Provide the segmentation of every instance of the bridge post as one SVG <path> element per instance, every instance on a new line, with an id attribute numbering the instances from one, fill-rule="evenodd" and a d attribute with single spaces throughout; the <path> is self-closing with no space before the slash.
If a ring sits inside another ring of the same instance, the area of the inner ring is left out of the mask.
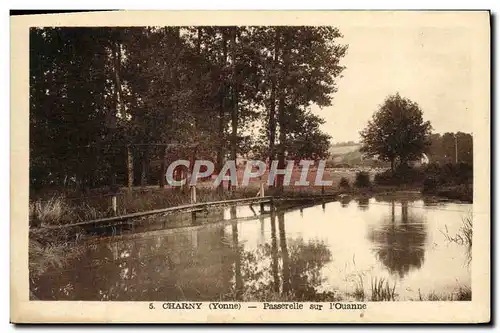
<path id="1" fill-rule="evenodd" d="M 191 187 L 191 203 L 193 204 L 197 202 L 196 193 L 196 187 L 197 186 L 193 185 Z"/>
<path id="2" fill-rule="evenodd" d="M 260 188 L 259 195 L 260 193 L 260 198 L 263 198 L 265 196 L 264 189 L 264 184 L 261 180 L 260 184 Z M 264 211 L 264 204 L 262 201 L 260 204 L 260 210 L 262 214 Z"/>
<path id="3" fill-rule="evenodd" d="M 191 200 L 190 200 L 192 204 L 196 203 L 197 200 L 196 195 L 196 186 L 194 185 L 193 184 L 190 188 L 190 194 Z M 197 220 L 196 211 L 192 211 L 191 213 L 192 219 L 192 225 L 196 225 L 197 224 Z"/>
<path id="4" fill-rule="evenodd" d="M 112 197 L 112 208 L 114 216 L 118 215 L 117 214 L 117 197 L 115 193 Z"/>

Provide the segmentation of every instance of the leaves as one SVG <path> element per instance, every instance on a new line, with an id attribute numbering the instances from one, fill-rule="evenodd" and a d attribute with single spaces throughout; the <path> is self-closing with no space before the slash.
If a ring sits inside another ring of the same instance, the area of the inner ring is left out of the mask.
<path id="1" fill-rule="evenodd" d="M 382 160 L 395 162 L 396 158 L 401 164 L 420 158 L 422 153 L 426 152 L 430 143 L 431 126 L 429 121 L 424 121 L 420 107 L 414 102 L 397 94 L 387 97 L 384 103 L 374 115 L 364 130 L 360 132 L 362 139 L 362 146 L 361 151 L 367 157 L 377 157 Z"/>
<path id="2" fill-rule="evenodd" d="M 158 177 L 149 173 L 151 162 L 166 159 L 165 146 L 174 143 L 181 147 L 196 146 L 198 156 L 214 160 L 227 157 L 227 153 L 248 154 L 259 143 L 266 157 L 276 144 L 294 158 L 319 158 L 325 156 L 330 138 L 320 130 L 322 119 L 308 112 L 311 105 L 328 106 L 336 89 L 336 80 L 344 68 L 339 64 L 348 47 L 337 43 L 341 35 L 337 28 L 329 27 L 246 27 L 199 26 L 195 27 L 168 27 L 34 28 L 30 32 L 30 178 L 34 187 L 59 186 L 95 187 L 111 184 L 110 175 L 115 173 L 118 182 L 124 183 L 127 176 L 127 147 L 131 147 L 138 173 L 150 183 L 158 182 Z M 191 157 L 187 149 L 178 149 L 167 158 Z"/>

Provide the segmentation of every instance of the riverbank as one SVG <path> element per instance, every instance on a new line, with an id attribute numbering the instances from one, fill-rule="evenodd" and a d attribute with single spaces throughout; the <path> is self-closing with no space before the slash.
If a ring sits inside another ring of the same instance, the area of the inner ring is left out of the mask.
<path id="1" fill-rule="evenodd" d="M 425 195 L 433 195 L 437 197 L 446 198 L 452 200 L 457 200 L 469 203 L 473 203 L 473 190 L 472 185 L 457 185 L 453 186 L 438 186 L 435 188 L 427 190 L 425 188 L 421 191 Z"/>
<path id="2" fill-rule="evenodd" d="M 116 205 L 116 214 L 113 208 L 113 196 L 105 194 L 101 195 L 81 197 L 66 197 L 58 195 L 46 200 L 35 200 L 30 202 L 29 211 L 30 226 L 49 226 L 71 224 L 102 218 L 149 211 L 189 204 L 192 199 L 188 189 L 181 190 L 172 188 L 143 190 L 139 188 L 132 191 L 122 190 L 115 195 Z M 339 200 L 347 198 L 355 199 L 359 198 L 380 197 L 411 200 L 423 197 L 456 200 L 472 203 L 472 188 L 464 186 L 435 187 L 431 189 L 416 185 L 379 185 L 372 184 L 362 187 L 351 186 L 342 188 L 337 186 L 295 186 L 285 187 L 284 191 L 280 193 L 270 187 L 265 190 L 265 195 L 281 198 L 298 198 L 313 199 L 317 196 L 319 201 L 323 196 L 333 200 Z M 257 197 L 259 188 L 251 187 L 237 188 L 231 191 L 218 192 L 214 189 L 206 188 L 197 189 L 196 202 L 200 203 Z"/>

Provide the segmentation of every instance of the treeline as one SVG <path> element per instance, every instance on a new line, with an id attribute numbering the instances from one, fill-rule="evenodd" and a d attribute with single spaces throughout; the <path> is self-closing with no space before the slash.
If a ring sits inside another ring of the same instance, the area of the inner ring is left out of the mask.
<path id="1" fill-rule="evenodd" d="M 238 156 L 279 159 L 280 167 L 284 167 L 285 159 L 320 158 L 327 154 L 330 137 L 319 129 L 323 119 L 310 113 L 310 105 L 329 106 L 336 89 L 336 80 L 344 69 L 339 62 L 346 52 L 347 46 L 338 43 L 341 35 L 338 29 L 330 27 L 203 27 L 56 28 L 39 28 L 30 30 L 30 178 L 32 190 L 49 187 L 75 187 L 79 189 L 116 185 L 165 184 L 164 176 L 169 160 L 200 158 L 212 160 L 219 169 L 227 159 L 234 159 Z"/>
<path id="2" fill-rule="evenodd" d="M 430 137 L 430 144 L 428 152 L 431 162 L 440 164 L 453 163 L 465 163 L 471 165 L 473 164 L 473 138 L 471 134 L 461 132 L 453 133 L 447 132 L 442 135 L 440 134 L 432 134 Z"/>

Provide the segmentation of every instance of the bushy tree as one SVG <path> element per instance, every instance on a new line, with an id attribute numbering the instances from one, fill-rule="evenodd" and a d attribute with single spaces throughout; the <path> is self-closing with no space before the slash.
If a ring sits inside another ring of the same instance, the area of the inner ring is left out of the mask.
<path id="1" fill-rule="evenodd" d="M 421 109 L 418 104 L 407 98 L 403 98 L 398 93 L 388 97 L 375 113 L 365 129 L 360 132 L 362 139 L 362 145 L 361 152 L 367 157 L 377 157 L 382 160 L 391 162 L 391 170 L 394 171 L 396 161 L 400 164 L 407 164 L 411 161 L 420 158 L 422 154 L 427 150 L 430 143 L 431 125 L 429 121 L 424 121 Z"/>

